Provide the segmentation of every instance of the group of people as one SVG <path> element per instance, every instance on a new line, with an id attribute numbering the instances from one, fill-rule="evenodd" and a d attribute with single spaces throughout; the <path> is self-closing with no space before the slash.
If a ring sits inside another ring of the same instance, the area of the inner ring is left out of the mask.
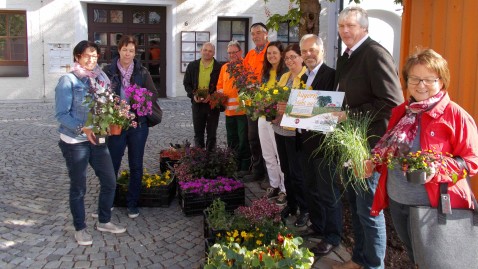
<path id="1" fill-rule="evenodd" d="M 268 28 L 262 23 L 256 23 L 249 27 L 255 46 L 244 58 L 240 43 L 233 40 L 227 46 L 230 64 L 240 62 L 257 76 L 258 81 L 270 87 L 276 84 L 296 88 L 305 85 L 313 90 L 345 91 L 344 105 L 352 113 L 368 113 L 374 117 L 369 130 L 369 143 L 373 153 L 383 156 L 400 156 L 414 151 L 431 149 L 461 157 L 465 161 L 470 177 L 478 172 L 478 135 L 476 125 L 471 116 L 449 98 L 447 89 L 450 84 L 450 73 L 445 58 L 429 48 L 408 57 L 402 72 L 409 98 L 405 101 L 396 66 L 390 53 L 368 35 L 368 15 L 364 9 L 356 6 L 345 8 L 338 16 L 339 35 L 346 47 L 344 54 L 338 58 L 335 70 L 324 63 L 324 44 L 317 35 L 309 34 L 302 37 L 299 44 L 292 44 L 285 47 L 278 41 L 268 42 Z M 184 78 L 184 86 L 192 104 L 195 146 L 213 151 L 217 143 L 216 133 L 221 110 L 209 106 L 209 96 L 200 99 L 195 93 L 198 88 L 207 88 L 210 95 L 216 91 L 223 92 L 228 98 L 225 110 L 225 118 L 228 146 L 236 152 L 238 167 L 237 175 L 245 181 L 268 179 L 267 197 L 284 206 L 282 216 L 296 215 L 295 227 L 301 227 L 301 236 L 321 239 L 312 250 L 316 255 L 326 255 L 340 244 L 343 229 L 341 193 L 334 171 L 334 164 L 326 163 L 324 153 L 315 151 L 323 141 L 325 135 L 307 130 L 280 127 L 281 116 L 285 110 L 285 103 L 278 103 L 279 116 L 269 121 L 263 117 L 254 122 L 239 108 L 238 91 L 226 64 L 222 66 L 214 59 L 215 45 L 206 42 L 201 49 L 201 59 L 189 63 Z M 88 109 L 84 103 L 85 97 L 97 84 L 110 85 L 116 94 L 124 99 L 124 89 L 131 84 L 137 84 L 157 94 L 149 74 L 135 59 L 136 39 L 125 35 L 118 43 L 119 55 L 102 71 L 96 62 L 99 51 L 97 44 L 87 41 L 80 42 L 73 50 L 75 62 L 71 73 L 61 78 L 56 89 L 56 117 L 60 123 L 60 147 L 66 162 L 70 179 L 70 206 L 76 231 L 75 237 L 80 245 L 90 245 L 92 241 L 85 224 L 84 196 L 86 192 L 86 169 L 89 162 L 101 182 L 98 206 L 97 230 L 121 234 L 125 229 L 110 222 L 115 189 L 115 184 L 124 151 L 128 147 L 130 179 L 127 201 L 129 217 L 133 218 L 139 215 L 137 204 L 143 168 L 143 157 L 148 131 L 147 117 L 138 117 L 138 128 L 131 128 L 109 138 L 107 144 L 96 144 L 91 128 L 85 125 Z M 462 178 L 455 183 L 448 175 L 436 173 L 423 185 L 409 183 L 399 168 L 393 169 L 380 164 L 364 181 L 368 189 L 344 187 L 351 208 L 353 232 L 355 237 L 351 261 L 332 267 L 336 269 L 384 268 L 386 241 L 385 219 L 382 210 L 389 205 L 395 229 L 405 245 L 412 263 L 414 258 L 409 229 L 408 209 L 414 205 L 437 206 L 439 182 L 449 182 L 452 207 L 472 208 L 471 192 Z M 451 169 L 460 175 L 460 167 L 454 159 L 446 157 Z M 341 121 L 347 118 L 345 111 L 333 114 Z"/>
<path id="2" fill-rule="evenodd" d="M 120 135 L 109 136 L 106 143 L 99 143 L 91 126 L 85 126 L 89 111 L 88 104 L 84 101 L 92 92 L 101 89 L 109 89 L 122 99 L 126 101 L 125 89 L 134 84 L 147 89 L 153 93 L 152 102 L 156 101 L 158 94 L 148 69 L 142 66 L 135 57 L 136 53 L 137 41 L 135 37 L 125 35 L 117 42 L 119 55 L 113 59 L 111 64 L 107 65 L 102 69 L 97 63 L 100 51 L 99 47 L 96 43 L 84 40 L 78 43 L 73 49 L 74 63 L 72 70 L 69 74 L 61 77 L 55 89 L 55 116 L 59 123 L 60 140 L 59 145 L 66 163 L 70 180 L 69 202 L 75 230 L 75 239 L 79 245 L 91 245 L 93 240 L 86 228 L 84 198 L 86 191 L 86 177 L 88 163 L 92 167 L 100 182 L 100 188 L 97 213 L 92 214 L 99 220 L 96 224 L 96 229 L 103 232 L 118 233 L 124 233 L 126 229 L 111 222 L 111 215 L 116 187 L 116 181 L 122 159 L 127 146 L 130 175 L 127 198 L 128 218 L 135 218 L 139 216 L 138 202 L 141 189 L 141 181 L 143 174 L 143 159 L 146 142 L 149 132 L 148 120 L 146 116 L 136 116 L 137 127 L 123 130 Z"/>
<path id="3" fill-rule="evenodd" d="M 244 181 L 259 180 L 268 175 L 266 196 L 280 205 L 285 205 L 281 216 L 296 215 L 295 227 L 302 227 L 299 234 L 308 238 L 321 238 L 320 242 L 311 250 L 317 255 L 326 255 L 340 244 L 343 229 L 341 191 L 336 178 L 334 165 L 327 162 L 323 152 L 316 152 L 326 135 L 308 130 L 280 127 L 281 114 L 285 112 L 285 103 L 278 103 L 279 117 L 268 121 L 264 116 L 253 122 L 239 107 L 238 90 L 234 85 L 234 77 L 227 72 L 228 65 L 240 61 L 258 77 L 260 82 L 268 87 L 275 85 L 299 88 L 303 85 L 314 90 L 345 91 L 344 105 L 350 114 L 343 112 L 333 113 L 341 122 L 349 115 L 364 113 L 374 117 L 369 128 L 369 144 L 374 153 L 382 157 L 401 156 L 414 151 L 432 149 L 462 157 L 467 164 L 469 176 L 478 172 L 478 150 L 477 129 L 472 117 L 450 99 L 446 91 L 449 85 L 450 75 L 446 60 L 432 49 L 422 50 L 409 57 L 403 69 L 402 74 L 410 97 L 405 101 L 394 59 L 384 47 L 369 37 L 368 30 L 369 24 L 367 12 L 358 6 L 345 8 L 338 16 L 339 35 L 346 47 L 344 54 L 338 58 L 335 70 L 324 63 L 324 47 L 321 38 L 310 33 L 302 37 L 299 44 L 292 44 L 285 47 L 278 41 L 268 42 L 268 29 L 263 23 L 255 23 L 249 28 L 256 47 L 247 53 L 244 60 L 241 45 L 236 41 L 229 42 L 227 49 L 230 61 L 221 67 L 214 58 L 215 48 L 210 42 L 203 45 L 202 58 L 189 64 L 184 79 L 184 85 L 192 104 L 196 146 L 213 150 L 216 144 L 216 132 L 220 111 L 207 106 L 208 98 L 200 100 L 194 95 L 197 87 L 207 87 L 210 93 L 221 90 L 228 98 L 225 113 L 228 146 L 236 151 L 238 164 L 238 175 Z M 363 179 L 368 188 L 355 188 L 351 185 L 345 186 L 345 193 L 351 208 L 353 233 L 355 237 L 351 261 L 332 267 L 336 269 L 383 268 L 387 241 L 385 220 L 382 210 L 389 205 L 394 225 L 409 254 L 410 260 L 414 262 L 413 250 L 410 237 L 408 213 L 409 207 L 415 205 L 430 205 L 436 207 L 439 182 L 450 182 L 450 191 L 453 197 L 452 207 L 472 208 L 470 191 L 462 178 L 455 185 L 447 175 L 433 174 L 424 186 L 408 182 L 400 168 L 391 169 L 385 165 L 379 165 Z M 460 169 L 455 160 L 451 159 L 449 168 L 460 174 Z M 459 197 L 458 193 L 466 194 Z"/>

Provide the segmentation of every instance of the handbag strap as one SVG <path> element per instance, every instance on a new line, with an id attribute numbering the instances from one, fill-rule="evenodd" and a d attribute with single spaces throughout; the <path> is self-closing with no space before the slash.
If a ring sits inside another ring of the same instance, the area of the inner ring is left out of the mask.
<path id="1" fill-rule="evenodd" d="M 455 156 L 454 158 L 457 162 L 460 168 L 466 170 L 467 174 L 466 176 L 466 180 L 469 190 L 470 188 L 471 199 L 474 206 L 473 215 L 473 222 L 474 226 L 478 226 L 478 203 L 474 194 L 471 188 L 470 182 L 469 171 L 466 163 L 463 159 L 463 158 L 459 156 Z M 442 199 L 439 199 L 438 210 L 439 214 L 438 215 L 438 223 L 446 223 L 446 215 L 443 211 L 443 208 Z M 448 194 L 448 183 L 440 183 L 440 194 Z"/>

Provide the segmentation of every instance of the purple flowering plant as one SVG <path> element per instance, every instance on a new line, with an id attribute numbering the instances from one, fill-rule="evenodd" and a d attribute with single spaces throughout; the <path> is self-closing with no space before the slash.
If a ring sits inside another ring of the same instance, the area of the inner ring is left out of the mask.
<path id="1" fill-rule="evenodd" d="M 220 194 L 224 193 L 231 192 L 244 187 L 243 183 L 230 178 L 223 177 L 219 177 L 216 179 L 211 179 L 201 178 L 186 182 L 182 181 L 179 182 L 180 187 L 185 193 L 202 194 Z"/>
<path id="2" fill-rule="evenodd" d="M 131 108 L 135 111 L 138 116 L 144 116 L 152 114 L 152 103 L 151 98 L 152 100 L 153 93 L 147 89 L 134 84 L 130 86 L 125 89 L 125 96 L 130 100 Z"/>

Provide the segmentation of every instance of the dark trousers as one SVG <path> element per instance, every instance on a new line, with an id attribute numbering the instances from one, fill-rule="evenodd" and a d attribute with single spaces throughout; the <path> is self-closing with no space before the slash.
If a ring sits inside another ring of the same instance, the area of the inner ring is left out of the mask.
<path id="1" fill-rule="evenodd" d="M 209 104 L 203 103 L 192 103 L 192 114 L 194 130 L 194 141 L 196 147 L 204 148 L 206 147 L 208 151 L 212 151 L 216 147 L 217 135 L 216 137 L 220 113 L 219 109 L 211 109 Z M 207 137 L 206 144 L 205 141 L 205 132 L 206 130 Z"/>
<path id="2" fill-rule="evenodd" d="M 248 139 L 250 148 L 250 152 L 252 157 L 251 164 L 251 168 L 252 174 L 259 176 L 265 175 L 266 171 L 265 167 L 265 163 L 262 156 L 262 151 L 260 143 L 259 133 L 258 126 L 258 120 L 254 121 L 247 117 L 248 129 Z"/>
<path id="3" fill-rule="evenodd" d="M 340 242 L 343 228 L 342 215 L 342 205 L 340 192 L 336 180 L 334 180 L 335 166 L 328 163 L 325 159 L 313 157 L 301 151 L 300 157 L 303 171 L 305 178 L 305 195 L 309 210 L 313 230 L 323 234 L 325 242 L 337 246 Z"/>
<path id="4" fill-rule="evenodd" d="M 249 169 L 250 163 L 250 154 L 247 133 L 248 126 L 247 119 L 245 115 L 238 116 L 226 116 L 226 121 L 227 141 L 228 147 L 232 149 L 236 152 L 236 159 L 239 172 L 240 171 L 244 171 Z"/>
<path id="5" fill-rule="evenodd" d="M 147 124 L 145 123 L 138 124 L 138 128 L 130 128 L 127 130 L 123 130 L 119 136 L 110 136 L 108 139 L 108 146 L 111 156 L 114 168 L 115 174 L 118 175 L 122 160 L 126 147 L 128 147 L 128 158 L 130 173 L 130 178 L 127 197 L 127 204 L 128 208 L 133 208 L 137 207 L 137 204 L 141 190 L 141 185 L 143 173 L 143 161 L 145 146 L 149 131 Z"/>
<path id="6" fill-rule="evenodd" d="M 281 169 L 284 174 L 284 183 L 287 195 L 287 205 L 293 209 L 299 208 L 301 214 L 308 212 L 308 207 L 304 195 L 304 180 L 298 152 L 296 145 L 296 136 L 285 136 L 275 133 L 275 136 Z"/>

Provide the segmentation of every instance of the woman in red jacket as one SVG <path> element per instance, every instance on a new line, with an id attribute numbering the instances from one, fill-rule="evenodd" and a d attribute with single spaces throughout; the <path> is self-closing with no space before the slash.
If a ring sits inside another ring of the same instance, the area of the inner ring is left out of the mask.
<path id="1" fill-rule="evenodd" d="M 451 100 L 447 92 L 450 80 L 450 74 L 446 60 L 440 55 L 429 48 L 414 55 L 410 56 L 403 68 L 402 73 L 408 91 L 410 95 L 410 99 L 393 110 L 387 131 L 371 152 L 383 158 L 387 156 L 403 156 L 410 152 L 430 150 L 441 153 L 450 153 L 454 156 L 461 156 L 467 165 L 470 177 L 478 172 L 478 134 L 476 125 L 472 117 L 462 108 Z M 459 175 L 460 180 L 454 183 L 448 172 L 444 174 L 436 173 L 428 178 L 428 182 L 422 185 L 414 183 L 409 183 L 400 167 L 389 168 L 385 165 L 376 166 L 381 175 L 370 214 L 376 215 L 389 204 L 394 226 L 400 238 L 406 246 L 410 259 L 414 262 L 409 226 L 409 207 L 419 205 L 437 207 L 439 196 L 439 183 L 447 182 L 452 208 L 473 208 L 471 200 L 471 191 L 457 162 L 452 157 L 445 157 L 448 171 Z"/>

